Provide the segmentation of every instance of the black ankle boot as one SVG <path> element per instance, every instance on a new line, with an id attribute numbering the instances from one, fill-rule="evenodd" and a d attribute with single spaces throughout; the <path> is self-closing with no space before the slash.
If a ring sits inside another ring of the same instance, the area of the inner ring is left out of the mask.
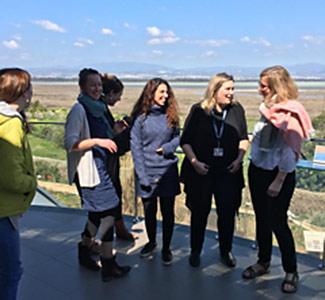
<path id="1" fill-rule="evenodd" d="M 102 267 L 101 271 L 102 279 L 105 283 L 106 282 L 114 278 L 119 278 L 124 276 L 131 270 L 131 266 L 122 266 L 118 265 L 115 259 L 116 258 L 115 256 L 111 258 L 105 258 L 101 257 L 101 261 Z"/>
<path id="2" fill-rule="evenodd" d="M 92 252 L 90 248 L 84 245 L 80 242 L 78 244 L 78 256 L 80 265 L 81 265 L 89 269 L 90 270 L 97 271 L 101 268 L 97 261 L 92 258 L 91 255 Z"/>

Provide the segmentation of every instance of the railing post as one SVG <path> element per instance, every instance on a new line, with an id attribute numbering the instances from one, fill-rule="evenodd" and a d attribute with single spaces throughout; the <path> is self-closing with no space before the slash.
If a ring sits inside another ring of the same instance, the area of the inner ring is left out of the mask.
<path id="1" fill-rule="evenodd" d="M 318 267 L 320 270 L 324 270 L 325 268 L 325 239 L 324 237 L 323 244 L 323 253 L 321 254 L 322 258 L 321 262 Z"/>
<path id="2" fill-rule="evenodd" d="M 140 220 L 139 216 L 138 215 L 138 195 L 137 182 L 135 170 L 134 171 L 134 203 L 133 201 L 134 209 L 134 213 L 133 222 L 134 224 L 139 222 Z"/>

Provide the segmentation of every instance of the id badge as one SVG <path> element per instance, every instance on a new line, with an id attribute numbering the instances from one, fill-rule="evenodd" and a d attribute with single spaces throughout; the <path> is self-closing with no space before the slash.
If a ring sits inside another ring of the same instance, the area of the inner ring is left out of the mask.
<path id="1" fill-rule="evenodd" d="M 213 151 L 213 156 L 216 157 L 223 157 L 224 153 L 223 148 L 217 147 L 218 148 L 214 148 Z"/>

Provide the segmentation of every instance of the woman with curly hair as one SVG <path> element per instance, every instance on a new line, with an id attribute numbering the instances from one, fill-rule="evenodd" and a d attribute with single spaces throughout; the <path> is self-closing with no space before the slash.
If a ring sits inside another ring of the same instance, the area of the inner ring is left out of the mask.
<path id="1" fill-rule="evenodd" d="M 170 248 L 170 244 L 172 236 L 174 223 L 174 210 L 175 196 L 180 193 L 179 179 L 177 165 L 178 159 L 174 152 L 179 144 L 179 121 L 177 103 L 172 90 L 169 84 L 166 80 L 159 78 L 155 78 L 148 81 L 135 105 L 131 114 L 133 125 L 131 132 L 131 150 L 134 161 L 138 193 L 142 199 L 145 215 L 145 224 L 149 241 L 141 251 L 140 257 L 150 257 L 157 245 L 156 240 L 156 227 L 157 199 L 159 198 L 161 211 L 163 220 L 163 234 L 162 261 L 164 265 L 170 265 L 173 258 Z"/>

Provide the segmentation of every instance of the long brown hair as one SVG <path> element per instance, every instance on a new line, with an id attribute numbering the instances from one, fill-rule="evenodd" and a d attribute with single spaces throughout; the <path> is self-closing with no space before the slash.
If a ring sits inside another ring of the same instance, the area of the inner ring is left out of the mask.
<path id="1" fill-rule="evenodd" d="M 164 84 L 167 86 L 168 92 L 168 98 L 165 104 L 166 108 L 166 113 L 169 127 L 179 127 L 179 120 L 178 107 L 177 102 L 172 89 L 167 81 L 161 78 L 154 78 L 149 80 L 145 86 L 139 98 L 135 104 L 131 113 L 131 117 L 133 122 L 138 115 L 143 114 L 148 115 L 151 107 L 154 103 L 154 95 L 159 85 Z"/>
<path id="2" fill-rule="evenodd" d="M 10 103 L 14 102 L 26 92 L 30 88 L 31 84 L 31 75 L 26 71 L 22 69 L 18 68 L 5 68 L 0 70 L 0 100 Z"/>

